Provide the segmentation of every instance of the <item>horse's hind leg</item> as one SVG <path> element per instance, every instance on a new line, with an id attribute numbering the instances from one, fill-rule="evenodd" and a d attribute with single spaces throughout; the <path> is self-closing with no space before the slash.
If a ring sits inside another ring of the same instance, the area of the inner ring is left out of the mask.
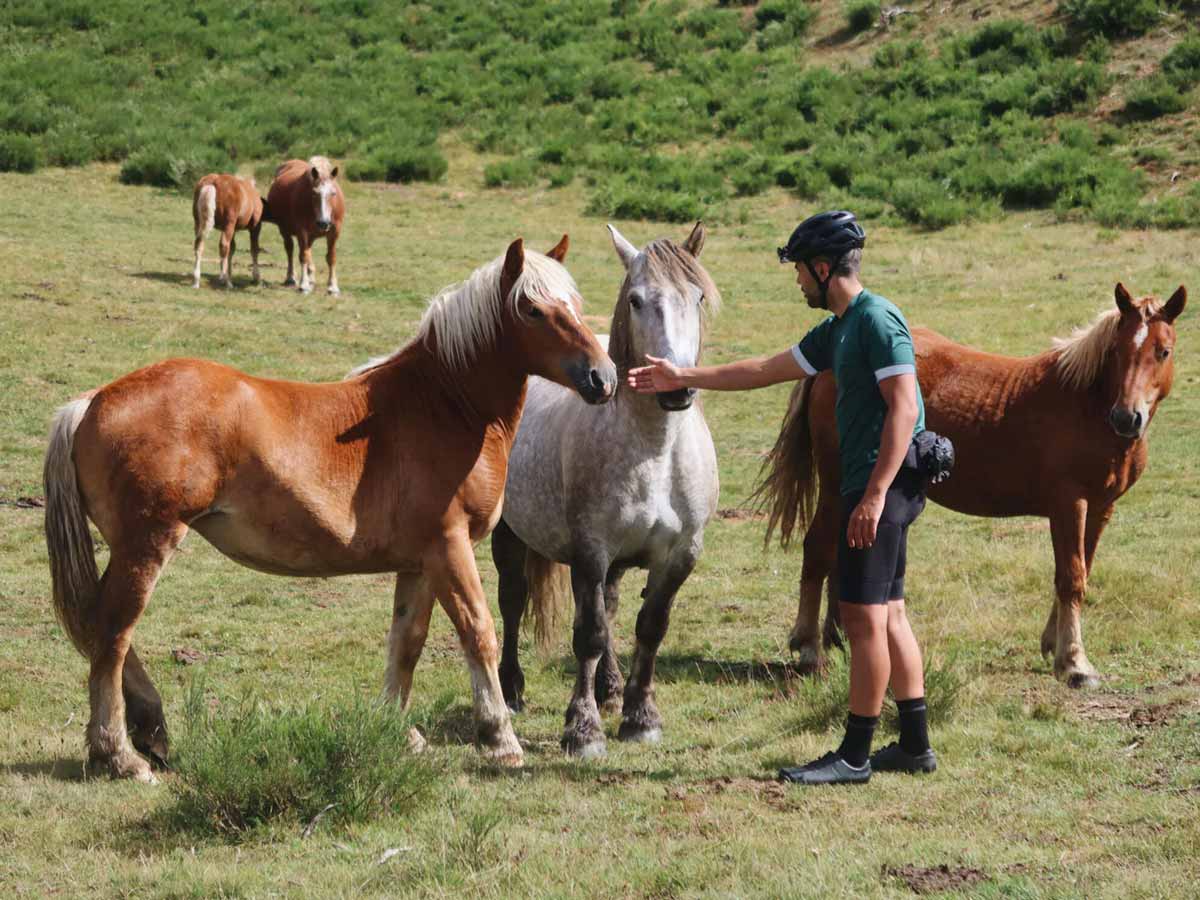
<path id="1" fill-rule="evenodd" d="M 519 627 L 528 601 L 529 587 L 525 572 L 526 546 L 502 519 L 493 530 L 491 544 L 493 560 L 499 576 L 499 605 L 503 622 L 503 641 L 499 672 L 499 677 L 504 699 L 510 710 L 517 713 L 523 708 L 524 676 L 519 661 Z"/>
<path id="2" fill-rule="evenodd" d="M 473 692 L 477 743 L 488 758 L 502 765 L 519 766 L 523 761 L 523 751 L 515 737 L 500 687 L 497 668 L 498 649 L 494 624 L 475 564 L 473 548 L 464 534 L 460 537 L 449 537 L 439 550 L 426 556 L 424 568 L 437 598 L 451 619 L 459 636 L 470 672 Z"/>
<path id="3" fill-rule="evenodd" d="M 604 652 L 598 665 L 595 681 L 595 699 L 602 711 L 610 713 L 621 713 L 624 682 L 614 648 L 612 625 L 617 614 L 619 603 L 619 584 L 625 569 L 611 567 L 604 588 L 605 609 L 608 622 L 607 634 L 608 638 Z"/>
<path id="4" fill-rule="evenodd" d="M 193 275 L 193 288 L 200 288 L 201 272 L 201 266 L 206 230 L 203 225 L 198 225 L 196 229 L 194 244 L 194 255 L 195 257 Z"/>
<path id="5" fill-rule="evenodd" d="M 165 765 L 168 758 L 169 740 L 160 695 L 131 644 L 125 658 L 122 683 L 127 728 L 134 747 L 156 764 Z"/>
<path id="6" fill-rule="evenodd" d="M 226 228 L 222 233 L 220 243 L 221 264 L 220 269 L 220 280 L 226 288 L 232 288 L 232 278 L 231 271 L 234 237 L 232 229 Z"/>
<path id="7" fill-rule="evenodd" d="M 789 649 L 797 655 L 796 666 L 802 672 L 817 673 L 823 664 L 820 618 L 822 590 L 827 578 L 832 583 L 831 574 L 835 568 L 838 539 L 838 503 L 824 494 L 820 498 L 817 509 L 805 535 L 798 611 L 796 620 L 789 638 Z"/>
<path id="8" fill-rule="evenodd" d="M 624 692 L 623 717 L 618 734 L 618 740 L 655 743 L 661 740 L 662 721 L 654 700 L 654 674 L 657 651 L 667 631 L 671 606 L 678 591 L 693 569 L 701 548 L 698 543 L 675 555 L 664 566 L 652 568 L 643 595 L 645 599 L 637 618 L 636 631 L 637 642 L 630 669 L 630 676 Z"/>
<path id="9" fill-rule="evenodd" d="M 434 600 L 433 592 L 427 580 L 419 573 L 402 572 L 397 574 L 392 621 L 388 639 L 388 655 L 385 679 L 385 698 L 391 702 L 399 701 L 401 709 L 407 709 L 410 701 L 414 669 L 425 644 Z"/>
<path id="10" fill-rule="evenodd" d="M 89 678 L 91 717 L 86 730 L 90 762 L 106 767 L 115 777 L 127 777 L 147 783 L 155 781 L 149 765 L 133 748 L 127 732 L 123 677 L 134 628 L 149 599 L 161 570 L 186 532 L 186 526 L 180 525 L 141 541 L 138 547 L 114 546 L 111 559 L 101 582 L 99 598 L 94 610 L 94 641 Z M 140 662 L 135 664 L 134 681 L 138 681 Z"/>
<path id="11" fill-rule="evenodd" d="M 578 560 L 571 568 L 572 587 L 575 600 L 575 618 L 572 643 L 578 666 L 576 682 L 565 716 L 565 725 L 560 744 L 568 754 L 586 759 L 601 756 L 607 751 L 603 727 L 595 697 L 595 677 L 598 663 L 608 644 L 608 621 L 605 609 L 603 583 L 608 567 L 607 562 L 596 560 Z"/>
<path id="12" fill-rule="evenodd" d="M 260 240 L 261 228 L 261 221 L 258 225 L 254 226 L 250 229 L 250 238 L 252 261 L 252 279 L 255 284 L 259 284 L 261 280 L 259 264 L 259 257 L 261 250 Z"/>

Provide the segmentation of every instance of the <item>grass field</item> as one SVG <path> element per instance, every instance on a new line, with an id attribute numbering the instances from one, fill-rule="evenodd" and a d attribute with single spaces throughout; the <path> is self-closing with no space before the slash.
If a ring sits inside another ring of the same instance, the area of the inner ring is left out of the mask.
<path id="1" fill-rule="evenodd" d="M 483 191 L 485 158 L 449 140 L 450 179 L 440 186 L 347 185 L 348 221 L 339 252 L 340 298 L 284 290 L 282 242 L 266 231 L 265 285 L 250 286 L 244 236 L 231 293 L 214 288 L 216 240 L 210 240 L 203 288 L 190 289 L 191 212 L 181 194 L 118 184 L 116 164 L 0 177 L 0 390 L 0 891 L 6 896 L 172 897 L 355 896 L 910 896 L 916 884 L 982 897 L 1195 897 L 1200 813 L 1200 456 L 1200 367 L 1195 308 L 1180 319 L 1176 388 L 1150 427 L 1150 469 L 1119 506 L 1099 550 L 1083 625 L 1090 657 L 1106 676 L 1099 691 L 1075 694 L 1055 682 L 1036 645 L 1053 592 L 1049 532 L 1044 521 L 970 519 L 931 506 L 910 538 L 910 614 L 937 677 L 930 701 L 948 701 L 932 733 L 943 767 L 928 780 L 878 776 L 863 790 L 789 790 L 772 781 L 777 766 L 824 752 L 837 737 L 844 669 L 815 684 L 788 676 L 786 648 L 801 557 L 761 548 L 763 523 L 742 511 L 763 454 L 774 440 L 788 388 L 705 398 L 721 466 L 723 516 L 710 524 L 701 565 L 682 591 L 660 656 L 658 702 L 666 723 L 661 746 L 621 746 L 612 736 L 606 760 L 583 764 L 562 758 L 557 742 L 574 666 L 566 634 L 542 657 L 525 641 L 528 710 L 514 721 L 528 761 L 519 773 L 487 770 L 471 746 L 469 681 L 448 620 L 437 612 L 416 680 L 416 716 L 425 722 L 435 780 L 416 806 L 354 825 L 286 819 L 230 837 L 178 815 L 173 775 L 157 789 L 84 777 L 85 666 L 52 617 L 40 511 L 21 498 L 38 498 L 46 426 L 53 409 L 76 393 L 168 355 L 210 356 L 261 375 L 326 381 L 408 339 L 428 295 L 499 253 L 517 234 L 544 250 L 570 232 L 568 265 L 583 290 L 592 326 L 603 331 L 622 273 L 600 219 L 583 216 L 584 187 Z M 241 569 L 193 535 L 168 569 L 136 634 L 139 650 L 161 690 L 177 738 L 188 695 L 198 692 L 217 716 L 251 699 L 263 709 L 343 707 L 379 692 L 392 589 L 386 576 L 294 581 Z M 930 234 L 873 226 L 863 279 L 920 323 L 995 352 L 1034 353 L 1111 303 L 1114 282 L 1163 297 L 1200 271 L 1198 232 L 1116 232 L 1030 213 Z M 711 228 L 703 259 L 727 301 L 711 332 L 710 360 L 782 349 L 817 321 L 772 251 L 806 209 L 781 191 L 735 200 L 734 223 Z M 615 633 L 627 664 L 639 585 L 631 572 Z M 619 222 L 631 241 L 686 236 L 687 226 Z M 477 553 L 490 597 L 496 584 L 485 542 Z"/>

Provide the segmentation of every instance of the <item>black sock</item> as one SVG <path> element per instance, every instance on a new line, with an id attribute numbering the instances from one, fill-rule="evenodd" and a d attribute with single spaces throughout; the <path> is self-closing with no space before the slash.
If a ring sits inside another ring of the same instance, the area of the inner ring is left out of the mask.
<path id="1" fill-rule="evenodd" d="M 899 713 L 900 735 L 899 744 L 903 750 L 911 755 L 918 755 L 930 749 L 927 721 L 927 708 L 924 696 L 917 698 L 896 701 Z"/>
<path id="2" fill-rule="evenodd" d="M 852 766 L 857 768 L 865 765 L 869 757 L 874 731 L 879 720 L 878 716 L 871 717 L 861 716 L 850 713 L 847 720 L 846 732 L 841 745 L 837 751 L 839 756 Z"/>

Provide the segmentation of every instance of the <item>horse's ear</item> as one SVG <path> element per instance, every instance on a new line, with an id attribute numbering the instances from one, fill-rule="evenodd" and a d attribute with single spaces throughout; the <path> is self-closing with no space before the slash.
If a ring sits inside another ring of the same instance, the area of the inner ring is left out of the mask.
<path id="1" fill-rule="evenodd" d="M 507 297 L 523 272 L 524 258 L 523 239 L 518 238 L 510 244 L 507 250 L 501 274 L 501 297 Z"/>
<path id="2" fill-rule="evenodd" d="M 546 255 L 557 262 L 562 263 L 566 256 L 569 246 L 569 238 L 567 234 L 564 234 L 558 243 L 552 249 L 548 251 Z"/>
<path id="3" fill-rule="evenodd" d="M 638 254 L 638 251 L 611 223 L 607 225 L 615 249 L 625 268 L 628 270 L 631 265 Z"/>
<path id="4" fill-rule="evenodd" d="M 1131 296 L 1123 284 L 1118 282 L 1115 288 L 1115 299 L 1117 307 L 1122 315 L 1129 315 L 1136 314 L 1137 309 Z"/>
<path id="5" fill-rule="evenodd" d="M 315 165 L 311 168 L 310 175 L 312 182 L 319 182 L 320 178 L 320 174 L 318 169 Z"/>
<path id="6" fill-rule="evenodd" d="M 702 222 L 698 221 L 684 244 L 684 249 L 694 257 L 698 257 L 704 245 L 706 233 Z"/>
<path id="7" fill-rule="evenodd" d="M 339 171 L 339 167 L 335 166 L 331 169 L 330 178 L 336 178 Z"/>
<path id="8" fill-rule="evenodd" d="M 1162 308 L 1159 314 L 1161 318 L 1170 324 L 1182 313 L 1186 303 L 1187 295 L 1185 287 L 1181 285 Z"/>

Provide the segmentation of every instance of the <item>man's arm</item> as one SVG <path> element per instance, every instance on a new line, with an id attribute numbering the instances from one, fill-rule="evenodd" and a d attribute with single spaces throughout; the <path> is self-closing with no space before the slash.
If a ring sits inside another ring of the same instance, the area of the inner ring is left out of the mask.
<path id="1" fill-rule="evenodd" d="M 680 368 L 665 360 L 647 355 L 650 365 L 629 370 L 626 384 L 640 393 L 668 392 L 686 388 L 732 391 L 755 389 L 786 381 L 802 378 L 806 374 L 796 359 L 793 350 L 789 349 L 773 355 L 753 358 L 716 366 Z"/>
<path id="2" fill-rule="evenodd" d="M 874 543 L 877 526 L 883 510 L 886 492 L 899 471 L 911 441 L 918 414 L 916 395 L 916 375 L 910 372 L 886 378 L 877 384 L 887 406 L 887 411 L 882 428 L 880 451 L 862 499 L 851 515 L 846 540 L 853 549 L 869 547 Z"/>

